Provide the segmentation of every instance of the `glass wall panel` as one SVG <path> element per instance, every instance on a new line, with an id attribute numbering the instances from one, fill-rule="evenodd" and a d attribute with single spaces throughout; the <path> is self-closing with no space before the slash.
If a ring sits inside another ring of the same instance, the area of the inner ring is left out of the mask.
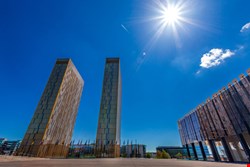
<path id="1" fill-rule="evenodd" d="M 191 159 L 195 159 L 195 155 L 191 144 L 188 144 L 188 148 L 190 153 L 190 157 Z"/>
<path id="2" fill-rule="evenodd" d="M 222 161 L 228 161 L 228 158 L 226 154 L 225 149 L 223 146 L 221 141 L 215 141 L 215 145 L 221 160 Z"/>
<path id="3" fill-rule="evenodd" d="M 229 136 L 231 137 L 227 137 L 226 140 L 230 149 L 230 151 L 233 157 L 234 161 L 239 162 L 245 162 L 249 161 L 247 159 L 247 157 L 242 146 L 238 137 L 236 136 Z"/>
<path id="4" fill-rule="evenodd" d="M 199 147 L 199 143 L 194 143 L 195 149 L 197 154 L 198 160 L 203 160 L 203 158 L 200 146 Z"/>
<path id="5" fill-rule="evenodd" d="M 213 117 L 215 116 L 211 114 L 215 112 L 211 112 L 208 107 L 207 103 L 206 103 L 203 108 L 204 109 L 207 120 L 207 123 L 210 128 L 211 129 L 206 129 L 211 131 L 207 131 L 208 135 L 209 133 L 209 138 L 213 139 L 218 137 L 217 129 L 216 131 L 214 120 L 216 123 L 218 119 L 217 117 Z"/>
<path id="6" fill-rule="evenodd" d="M 234 86 L 237 91 L 239 94 L 242 101 L 248 110 L 249 112 L 250 110 L 250 102 L 249 104 L 250 99 L 248 98 L 250 98 L 248 93 L 244 87 L 241 83 L 241 81 L 238 82 L 234 81 Z"/>
<path id="7" fill-rule="evenodd" d="M 222 95 L 221 100 L 222 100 L 225 107 L 228 113 L 228 115 L 232 121 L 231 121 L 235 129 L 238 134 L 243 132 L 247 130 L 246 126 L 245 125 L 244 120 L 242 120 L 241 115 L 240 115 L 236 105 L 233 100 L 230 94 L 229 90 L 225 90 L 220 94 Z"/>
<path id="8" fill-rule="evenodd" d="M 201 135 L 201 140 L 203 141 L 208 139 L 208 136 L 206 131 L 206 127 L 204 122 L 205 118 L 204 117 L 202 113 L 201 115 L 201 109 L 200 111 L 201 107 L 199 106 L 196 111 L 200 125 Z M 208 128 L 210 128 L 209 126 Z"/>
<path id="9" fill-rule="evenodd" d="M 214 159 L 211 148 L 208 141 L 207 140 L 203 142 L 202 143 L 204 149 L 205 155 L 206 153 L 207 160 L 209 160 L 213 161 Z"/>
<path id="10" fill-rule="evenodd" d="M 221 100 L 220 99 L 220 95 L 215 95 L 213 99 L 213 101 L 215 108 L 217 111 L 218 115 L 220 119 L 220 121 L 222 124 L 222 126 L 225 132 L 225 135 L 219 137 L 224 137 L 226 135 L 235 135 L 235 131 L 233 127 L 226 111 L 223 105 Z"/>
<path id="11" fill-rule="evenodd" d="M 233 85 L 229 85 L 228 89 L 232 98 L 233 99 L 236 106 L 238 110 L 238 114 L 240 115 L 242 120 L 247 127 L 250 128 L 250 114 L 248 110 L 244 104 L 241 100 L 240 96 Z"/>
<path id="12" fill-rule="evenodd" d="M 207 103 L 208 111 L 209 109 L 209 114 L 211 114 L 211 121 L 209 122 L 213 122 L 214 128 L 215 126 L 214 133 L 215 138 L 216 138 L 220 137 L 225 136 L 225 132 L 224 127 L 223 127 L 217 112 L 215 106 L 214 108 L 214 104 L 212 100 L 209 100 Z"/>
<path id="13" fill-rule="evenodd" d="M 201 137 L 201 129 L 197 114 L 195 113 L 197 112 L 194 112 L 190 114 L 190 116 L 192 123 L 195 135 L 196 142 L 197 141 L 201 141 L 202 140 Z"/>
<path id="14" fill-rule="evenodd" d="M 250 135 L 247 133 L 243 133 L 243 136 L 247 144 L 249 149 L 250 149 Z"/>

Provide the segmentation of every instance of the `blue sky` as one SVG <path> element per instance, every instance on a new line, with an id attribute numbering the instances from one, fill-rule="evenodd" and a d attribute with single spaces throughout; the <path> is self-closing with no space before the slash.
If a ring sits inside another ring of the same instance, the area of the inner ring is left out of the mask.
<path id="1" fill-rule="evenodd" d="M 249 0 L 208 0 L 204 1 L 196 0 L 181 1 L 129 0 L 110 0 L 104 1 L 80 0 L 68 1 L 62 0 L 26 1 L 1 0 L 0 5 L 0 74 L 1 78 L 0 87 L 0 101 L 1 107 L 0 136 L 10 139 L 22 139 L 31 119 L 55 62 L 57 58 L 70 57 L 81 74 L 85 82 L 83 93 L 74 132 L 74 139 L 91 140 L 95 139 L 100 102 L 105 59 L 107 57 L 121 57 L 122 86 L 122 112 L 121 135 L 122 141 L 133 140 L 147 145 L 148 151 L 154 151 L 156 146 L 163 145 L 181 145 L 176 121 L 204 101 L 250 67 L 249 47 L 250 25 Z M 176 3 L 181 4 L 181 15 L 182 19 L 174 31 L 171 25 L 163 28 L 159 33 L 161 20 L 156 19 L 160 14 L 159 4 L 167 5 Z"/>

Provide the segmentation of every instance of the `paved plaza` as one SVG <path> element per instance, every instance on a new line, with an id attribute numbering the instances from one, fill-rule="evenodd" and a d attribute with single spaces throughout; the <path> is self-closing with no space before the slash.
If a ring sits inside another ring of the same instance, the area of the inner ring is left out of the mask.
<path id="1" fill-rule="evenodd" d="M 168 159 L 124 159 L 120 158 L 114 159 L 52 159 L 26 158 L 22 159 L 22 158 L 17 159 L 13 158 L 13 159 L 4 160 L 0 158 L 0 167 L 55 167 L 244 167 L 248 166 L 245 164 L 241 164 L 219 163 L 214 162 L 194 161 L 182 160 Z"/>

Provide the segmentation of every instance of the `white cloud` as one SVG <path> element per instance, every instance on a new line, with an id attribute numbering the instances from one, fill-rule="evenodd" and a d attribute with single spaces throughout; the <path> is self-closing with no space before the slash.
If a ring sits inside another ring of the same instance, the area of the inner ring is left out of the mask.
<path id="1" fill-rule="evenodd" d="M 240 32 L 243 32 L 249 29 L 250 29 L 250 22 L 246 24 L 241 28 Z"/>
<path id="2" fill-rule="evenodd" d="M 211 49 L 208 53 L 203 54 L 202 59 L 201 57 L 201 62 L 200 66 L 204 68 L 209 68 L 215 66 L 217 66 L 223 62 L 223 60 L 230 57 L 234 55 L 236 53 L 233 51 L 228 50 L 230 49 L 225 49 L 225 50 L 217 48 L 213 48 L 215 49 Z"/>

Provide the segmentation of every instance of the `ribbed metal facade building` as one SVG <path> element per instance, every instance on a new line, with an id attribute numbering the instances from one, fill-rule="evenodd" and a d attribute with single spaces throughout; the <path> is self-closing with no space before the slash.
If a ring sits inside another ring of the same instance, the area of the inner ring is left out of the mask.
<path id="1" fill-rule="evenodd" d="M 18 150 L 17 155 L 31 156 L 40 157 L 52 157 L 63 158 L 67 155 L 69 148 L 73 131 L 74 126 L 77 114 L 83 87 L 84 82 L 74 65 L 70 59 L 58 59 L 56 62 L 45 89 L 35 111 L 35 112 L 20 146 Z"/>
<path id="2" fill-rule="evenodd" d="M 120 125 L 121 103 L 121 83 L 120 62 L 120 58 L 107 58 L 106 61 L 104 75 L 102 93 L 100 109 L 96 139 L 96 147 L 95 151 L 96 157 L 108 157 L 112 158 L 116 157 L 120 157 Z"/>
<path id="3" fill-rule="evenodd" d="M 189 157 L 193 159 L 202 160 L 227 161 L 232 162 L 250 162 L 250 91 L 250 70 L 248 70 L 246 76 L 242 74 L 240 76 L 240 80 L 233 80 L 233 83 L 228 84 L 228 87 L 221 90 L 210 98 L 204 103 L 200 105 L 195 109 L 178 121 L 179 132 L 183 146 L 186 147 Z"/>

